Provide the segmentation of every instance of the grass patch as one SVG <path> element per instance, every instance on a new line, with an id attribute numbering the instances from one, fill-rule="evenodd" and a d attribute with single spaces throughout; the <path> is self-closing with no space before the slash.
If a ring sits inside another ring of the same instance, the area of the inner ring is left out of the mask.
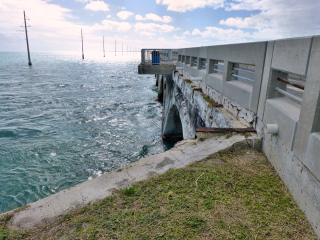
<path id="1" fill-rule="evenodd" d="M 224 137 L 227 139 L 231 138 L 233 136 L 232 132 L 230 132 Z"/>
<path id="2" fill-rule="evenodd" d="M 21 207 L 20 207 L 15 210 L 15 214 L 16 213 L 20 212 L 30 207 L 29 205 L 25 205 Z"/>
<path id="3" fill-rule="evenodd" d="M 207 96 L 202 97 L 205 99 L 203 100 L 206 100 L 209 104 L 213 104 L 216 102 L 213 100 L 209 98 L 211 97 Z"/>
<path id="4" fill-rule="evenodd" d="M 192 81 L 190 80 L 185 80 L 186 83 L 192 84 Z"/>
<path id="5" fill-rule="evenodd" d="M 241 150 L 216 153 L 199 162 L 177 170 L 170 170 L 166 173 L 146 181 L 142 181 L 120 191 L 120 193 L 66 214 L 50 225 L 32 229 L 31 231 L 8 234 L 4 232 L 7 227 L 7 221 L 0 221 L 1 232 L 8 235 L 5 239 L 166 239 L 318 239 L 310 226 L 303 213 L 295 203 L 287 189 L 263 154 L 251 148 L 246 148 Z"/>
<path id="6" fill-rule="evenodd" d="M 136 192 L 134 187 L 130 187 L 123 189 L 121 193 L 125 196 L 130 196 L 135 194 Z"/>
<path id="7" fill-rule="evenodd" d="M 12 215 L 3 215 L 0 220 L 0 222 L 5 222 L 9 221 L 12 217 Z"/>

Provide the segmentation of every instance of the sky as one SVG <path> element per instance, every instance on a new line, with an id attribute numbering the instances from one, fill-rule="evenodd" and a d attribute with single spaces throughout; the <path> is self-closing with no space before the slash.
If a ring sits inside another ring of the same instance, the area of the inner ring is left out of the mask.
<path id="1" fill-rule="evenodd" d="M 81 51 L 81 28 L 83 32 L 84 47 L 85 51 L 103 51 L 103 36 L 106 51 L 114 51 L 116 41 L 117 51 L 138 50 L 142 48 L 179 48 L 205 46 L 269 40 L 316 35 L 320 35 L 320 0 L 0 0 L 0 51 L 26 51 L 23 11 L 26 11 L 30 51 Z"/>

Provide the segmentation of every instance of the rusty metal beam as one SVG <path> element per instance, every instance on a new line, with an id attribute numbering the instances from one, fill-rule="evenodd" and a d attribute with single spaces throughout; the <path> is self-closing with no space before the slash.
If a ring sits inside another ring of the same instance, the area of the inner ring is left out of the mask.
<path id="1" fill-rule="evenodd" d="M 211 106 L 215 108 L 223 108 L 223 105 L 218 103 L 212 103 L 212 105 Z"/>
<path id="2" fill-rule="evenodd" d="M 238 133 L 251 132 L 256 132 L 256 131 L 253 127 L 245 128 L 215 128 L 201 127 L 197 129 L 196 132 L 202 132 L 217 133 L 221 133 L 234 132 Z"/>
<path id="3" fill-rule="evenodd" d="M 197 91 L 202 91 L 202 88 L 200 87 L 194 87 L 196 88 L 192 88 Z"/>
<path id="4" fill-rule="evenodd" d="M 305 87 L 301 85 L 292 83 L 282 78 L 278 77 L 277 80 L 281 82 L 286 83 L 288 85 L 289 85 L 293 86 L 302 90 L 304 90 Z"/>

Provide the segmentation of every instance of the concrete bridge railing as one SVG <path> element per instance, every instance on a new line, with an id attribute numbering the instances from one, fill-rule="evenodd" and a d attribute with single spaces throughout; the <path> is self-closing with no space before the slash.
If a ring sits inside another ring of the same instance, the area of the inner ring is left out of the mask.
<path id="1" fill-rule="evenodd" d="M 142 49 L 141 52 L 141 62 L 138 67 L 138 73 L 141 74 L 171 74 L 176 68 L 177 61 L 178 59 L 178 55 L 177 50 L 171 49 L 160 49 L 154 48 L 156 49 Z M 154 53 L 156 56 L 155 58 L 153 55 Z M 154 63 L 152 61 L 156 60 Z"/>
<path id="2" fill-rule="evenodd" d="M 202 84 L 212 88 L 234 101 L 238 102 L 239 104 L 255 113 L 257 112 L 258 103 L 263 71 L 266 48 L 266 42 L 260 42 L 256 43 L 252 43 L 229 45 L 215 46 L 194 48 L 178 49 L 178 62 L 177 66 L 183 67 L 183 70 L 196 77 L 202 77 Z"/>
<path id="3" fill-rule="evenodd" d="M 178 49 L 177 71 L 179 69 L 180 75 L 175 74 L 171 76 L 178 85 L 185 86 L 180 81 L 191 80 L 207 95 L 218 104 L 222 104 L 235 118 L 247 121 L 247 126 L 252 126 L 256 129 L 258 134 L 263 140 L 263 150 L 266 155 L 288 187 L 294 197 L 308 218 L 316 233 L 320 236 L 320 36 L 308 37 L 261 42 Z M 247 118 L 249 112 L 252 117 Z"/>
<path id="4" fill-rule="evenodd" d="M 193 77 L 198 77 L 202 79 L 200 86 L 204 89 L 211 88 L 241 105 L 243 107 L 253 112 L 257 117 L 253 124 L 262 134 L 266 124 L 278 124 L 277 136 L 292 152 L 295 146 L 301 150 L 307 148 L 308 136 L 312 135 L 312 142 L 316 141 L 320 145 L 319 138 L 312 134 L 320 131 L 319 100 L 320 76 L 319 66 L 320 62 L 318 54 L 320 49 L 318 45 L 320 36 L 280 40 L 274 41 L 194 48 L 178 49 L 178 66 Z M 311 166 L 317 169 L 317 175 L 320 176 L 320 161 L 319 166 Z"/>
<path id="5" fill-rule="evenodd" d="M 176 63 L 177 59 L 177 50 L 171 49 L 142 49 L 141 52 L 141 64 L 151 64 L 152 62 L 152 52 L 158 52 L 160 57 L 160 60 L 164 62 L 165 63 L 169 62 L 173 62 Z"/>

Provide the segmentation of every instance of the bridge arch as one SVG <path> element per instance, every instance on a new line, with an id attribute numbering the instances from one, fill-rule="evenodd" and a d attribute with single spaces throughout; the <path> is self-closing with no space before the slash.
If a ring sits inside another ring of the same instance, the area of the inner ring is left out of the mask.
<path id="1" fill-rule="evenodd" d="M 183 129 L 181 120 L 180 116 L 179 111 L 176 105 L 173 105 L 170 109 L 166 119 L 165 119 L 163 131 L 163 138 L 165 139 L 182 140 L 183 138 Z"/>

